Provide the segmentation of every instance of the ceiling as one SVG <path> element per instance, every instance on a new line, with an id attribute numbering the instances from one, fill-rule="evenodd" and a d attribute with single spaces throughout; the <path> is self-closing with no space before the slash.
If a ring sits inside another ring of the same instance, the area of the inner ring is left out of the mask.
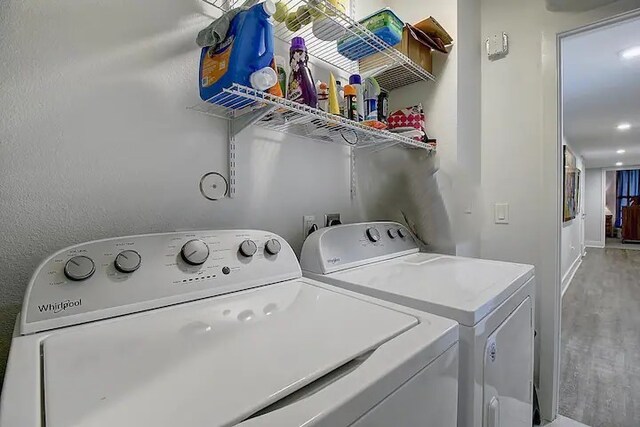
<path id="1" fill-rule="evenodd" d="M 640 56 L 630 60 L 623 60 L 620 56 L 620 52 L 627 48 L 640 45 L 640 17 L 632 20 L 562 39 L 564 133 L 565 137 L 574 150 L 583 157 L 587 167 L 609 167 L 620 161 L 627 165 L 640 165 Z M 617 130 L 617 125 L 623 122 L 631 123 L 632 128 L 624 132 Z M 624 154 L 616 154 L 619 149 L 627 150 Z"/>

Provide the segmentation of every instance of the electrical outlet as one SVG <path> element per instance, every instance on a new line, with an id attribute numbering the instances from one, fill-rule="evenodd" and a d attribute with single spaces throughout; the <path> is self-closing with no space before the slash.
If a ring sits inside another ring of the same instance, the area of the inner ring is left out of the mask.
<path id="1" fill-rule="evenodd" d="M 332 214 L 325 214 L 325 227 L 327 227 L 341 224 L 341 215 L 338 213 L 334 213 Z"/>
<path id="2" fill-rule="evenodd" d="M 316 217 L 313 215 L 306 215 L 304 216 L 303 217 L 303 238 L 307 237 L 309 233 L 309 231 L 315 223 L 317 225 L 316 221 Z"/>

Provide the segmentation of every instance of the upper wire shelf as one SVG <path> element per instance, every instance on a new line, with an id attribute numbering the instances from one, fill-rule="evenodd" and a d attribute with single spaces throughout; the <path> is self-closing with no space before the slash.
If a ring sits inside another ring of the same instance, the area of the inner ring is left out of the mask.
<path id="1" fill-rule="evenodd" d="M 234 85 L 208 101 L 203 101 L 189 108 L 208 115 L 232 120 L 232 134 L 236 134 L 246 127 L 253 124 L 266 128 L 315 140 L 339 144 L 357 148 L 374 147 L 386 148 L 398 144 L 412 148 L 419 148 L 434 152 L 436 147 L 386 130 L 379 130 L 334 114 L 330 114 L 318 109 L 237 84 Z"/>
<path id="2" fill-rule="evenodd" d="M 273 19 L 275 37 L 285 43 L 289 43 L 293 37 L 304 37 L 308 53 L 312 57 L 338 68 L 348 74 L 359 72 L 365 76 L 381 77 L 379 83 L 383 89 L 390 90 L 421 81 L 435 81 L 434 76 L 402 53 L 385 42 L 328 0 L 279 0 L 288 12 L 294 12 L 303 7 L 307 8 L 299 20 L 280 22 Z M 362 56 L 366 59 L 366 70 L 361 68 L 358 60 L 352 60 L 339 53 L 337 47 L 337 40 L 345 37 L 355 38 L 358 42 L 356 47 L 350 49 L 350 57 L 355 58 Z M 242 5 L 243 0 L 201 0 L 223 12 Z"/>

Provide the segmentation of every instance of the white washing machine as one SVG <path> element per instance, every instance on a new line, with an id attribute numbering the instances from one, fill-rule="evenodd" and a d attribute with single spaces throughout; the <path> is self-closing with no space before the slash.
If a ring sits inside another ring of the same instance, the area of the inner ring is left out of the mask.
<path id="1" fill-rule="evenodd" d="M 101 240 L 66 248 L 40 264 L 30 282 L 12 343 L 0 406 L 0 427 L 228 426 L 456 426 L 458 329 L 454 321 L 369 298 L 301 277 L 300 266 L 290 246 L 278 236 L 264 231 L 204 231 L 136 236 Z"/>
<path id="2" fill-rule="evenodd" d="M 379 222 L 337 226 L 323 229 L 310 235 L 304 244 L 301 256 L 301 264 L 304 276 L 320 280 L 350 290 L 455 320 L 460 323 L 460 369 L 458 426 L 463 427 L 499 426 L 508 427 L 530 427 L 532 423 L 533 342 L 534 336 L 534 268 L 527 265 L 421 253 L 408 230 L 399 224 L 391 222 Z"/>

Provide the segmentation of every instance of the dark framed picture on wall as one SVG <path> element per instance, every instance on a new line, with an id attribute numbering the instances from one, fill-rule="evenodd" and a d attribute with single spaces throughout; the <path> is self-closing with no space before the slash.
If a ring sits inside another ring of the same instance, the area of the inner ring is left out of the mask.
<path id="1" fill-rule="evenodd" d="M 563 166 L 564 164 L 563 185 L 563 222 L 571 221 L 576 217 L 579 212 L 580 186 L 580 171 L 577 167 L 576 157 L 565 144 L 564 149 Z"/>

